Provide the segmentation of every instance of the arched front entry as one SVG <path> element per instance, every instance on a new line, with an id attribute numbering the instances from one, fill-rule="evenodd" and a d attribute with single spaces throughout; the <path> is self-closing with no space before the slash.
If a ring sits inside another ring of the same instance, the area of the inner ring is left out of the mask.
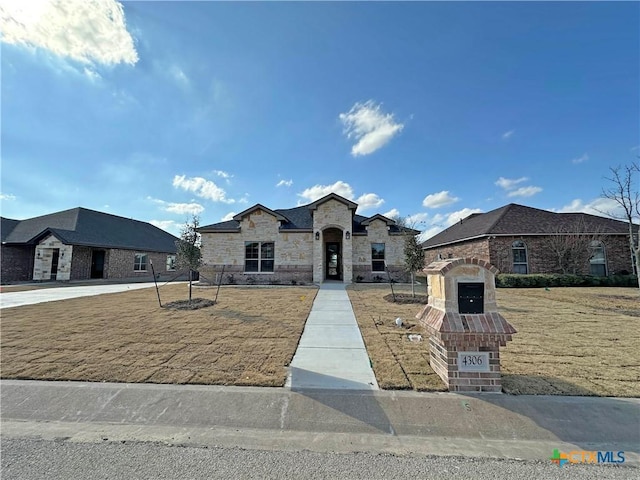
<path id="1" fill-rule="evenodd" d="M 342 240 L 343 238 L 343 231 L 337 228 L 328 228 L 322 232 L 323 252 L 324 279 L 329 280 L 343 280 L 344 270 L 344 261 Z"/>

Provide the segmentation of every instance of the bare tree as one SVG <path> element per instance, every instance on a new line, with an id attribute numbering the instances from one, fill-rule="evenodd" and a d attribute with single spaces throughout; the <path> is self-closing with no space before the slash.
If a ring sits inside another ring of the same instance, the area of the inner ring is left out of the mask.
<path id="1" fill-rule="evenodd" d="M 400 228 L 405 238 L 404 246 L 405 262 L 405 269 L 410 275 L 412 291 L 412 297 L 415 297 L 415 272 L 424 268 L 425 256 L 424 250 L 418 242 L 417 237 L 418 233 L 413 224 L 407 217 L 397 217 L 394 219 Z"/>
<path id="2" fill-rule="evenodd" d="M 618 214 L 610 211 L 606 212 L 602 212 L 614 218 L 628 222 L 629 236 L 629 243 L 631 258 L 638 279 L 639 289 L 640 287 L 640 247 L 638 239 L 638 225 L 633 221 L 640 221 L 640 193 L 638 189 L 640 181 L 640 164 L 636 161 L 632 161 L 630 165 L 619 166 L 614 168 L 610 167 L 611 176 L 604 178 L 613 184 L 602 191 L 602 197 L 612 200 L 620 206 L 622 213 Z"/>
<path id="3" fill-rule="evenodd" d="M 186 221 L 181 231 L 180 239 L 176 241 L 176 247 L 177 251 L 176 260 L 176 265 L 181 269 L 188 269 L 189 275 L 189 303 L 191 303 L 192 297 L 192 282 L 194 274 L 198 270 L 202 263 L 202 259 L 200 247 L 200 234 L 197 232 L 200 222 L 198 215 L 193 215 L 191 219 Z"/>
<path id="4" fill-rule="evenodd" d="M 580 217 L 572 224 L 560 227 L 545 239 L 545 245 L 549 252 L 554 256 L 556 264 L 555 267 L 558 272 L 565 274 L 578 274 L 583 273 L 588 264 L 593 254 L 593 243 L 602 240 L 602 228 L 596 227 L 594 231 L 590 231 L 582 217 Z"/>

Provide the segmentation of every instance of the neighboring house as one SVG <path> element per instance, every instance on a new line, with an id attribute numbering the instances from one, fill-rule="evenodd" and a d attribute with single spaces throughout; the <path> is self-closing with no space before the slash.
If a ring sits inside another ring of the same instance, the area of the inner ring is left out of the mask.
<path id="1" fill-rule="evenodd" d="M 151 261 L 157 274 L 163 275 L 175 271 L 176 237 L 148 223 L 82 208 L 76 208 L 24 220 L 1 219 L 1 283 L 37 280 L 129 279 L 139 277 L 151 277 Z"/>
<path id="2" fill-rule="evenodd" d="M 404 239 L 406 234 L 418 234 L 418 231 L 399 227 L 395 221 L 378 214 L 367 218 L 356 214 L 357 204 L 336 194 L 330 194 L 310 204 L 294 208 L 273 210 L 258 204 L 234 216 L 232 220 L 200 227 L 202 256 L 204 265 L 200 270 L 206 278 L 213 279 L 224 269 L 223 283 L 319 283 L 325 280 L 336 280 L 348 283 L 355 281 L 387 281 L 386 266 L 395 280 L 404 280 Z"/>
<path id="3" fill-rule="evenodd" d="M 559 253 L 562 249 L 569 250 L 572 244 L 583 250 L 578 273 L 605 276 L 621 273 L 630 273 L 634 271 L 629 245 L 629 225 L 624 222 L 584 213 L 556 213 L 515 204 L 510 204 L 486 213 L 470 215 L 423 243 L 426 265 L 436 260 L 457 257 L 474 257 L 487 261 L 495 266 L 503 273 L 561 273 Z"/>

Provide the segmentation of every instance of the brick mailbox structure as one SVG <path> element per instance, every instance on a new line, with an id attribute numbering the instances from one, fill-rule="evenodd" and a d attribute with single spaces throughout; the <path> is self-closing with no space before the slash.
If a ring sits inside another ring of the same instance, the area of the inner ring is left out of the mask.
<path id="1" fill-rule="evenodd" d="M 494 266 L 482 260 L 474 258 L 457 258 L 433 262 L 423 270 L 427 275 L 429 300 L 427 305 L 416 317 L 429 334 L 430 365 L 451 391 L 460 392 L 501 392 L 501 381 L 499 348 L 506 345 L 516 331 L 498 312 L 495 297 L 495 275 L 498 271 Z"/>

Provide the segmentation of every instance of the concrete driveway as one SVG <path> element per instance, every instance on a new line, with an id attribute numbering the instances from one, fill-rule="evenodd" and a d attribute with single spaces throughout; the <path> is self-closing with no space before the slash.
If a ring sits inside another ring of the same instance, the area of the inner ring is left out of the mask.
<path id="1" fill-rule="evenodd" d="M 81 297 L 99 295 L 109 293 L 114 293 L 145 288 L 149 288 L 154 286 L 153 282 L 141 283 L 110 284 L 83 286 L 70 286 L 46 288 L 40 288 L 27 291 L 0 293 L 0 309 L 15 307 L 20 306 Z"/>

